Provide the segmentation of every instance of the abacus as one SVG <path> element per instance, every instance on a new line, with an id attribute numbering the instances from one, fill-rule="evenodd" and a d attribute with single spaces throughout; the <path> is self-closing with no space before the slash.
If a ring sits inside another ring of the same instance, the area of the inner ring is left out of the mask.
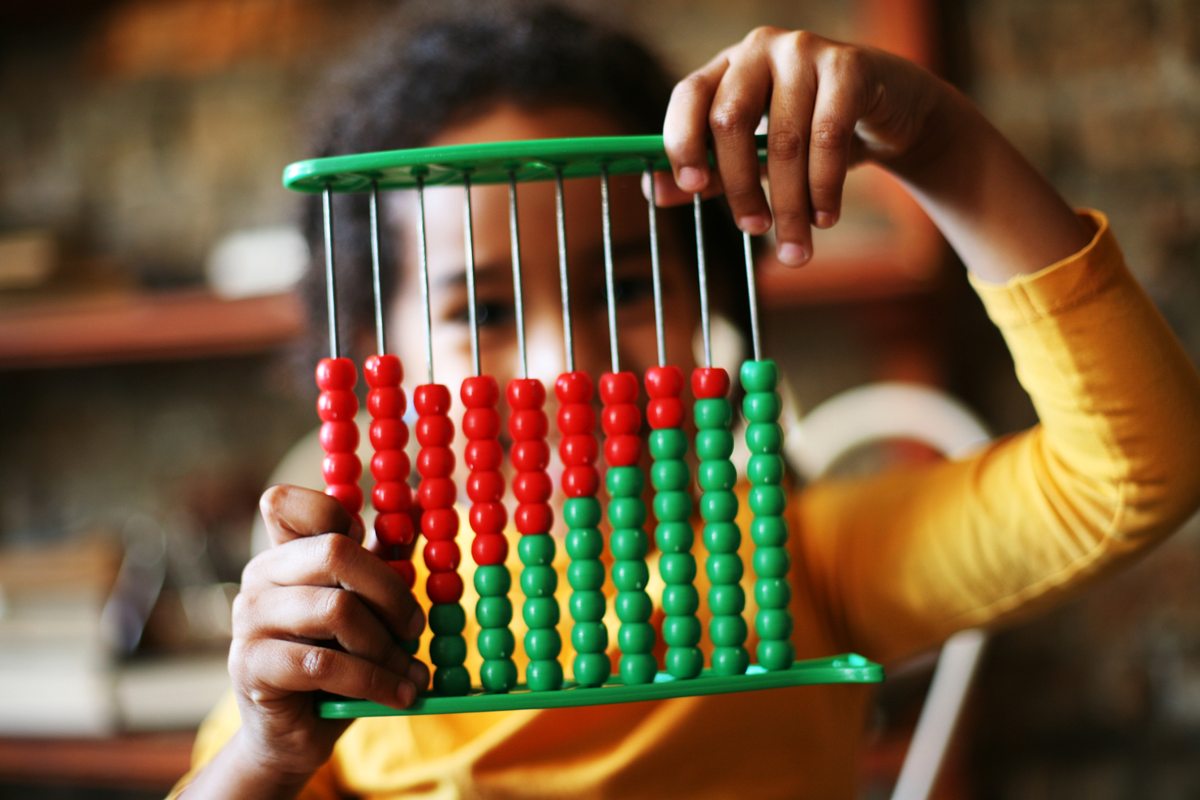
<path id="1" fill-rule="evenodd" d="M 376 532 L 391 565 L 412 587 L 416 530 L 424 536 L 433 687 L 403 712 L 362 700 L 325 696 L 317 702 L 320 716 L 334 718 L 572 707 L 828 683 L 870 683 L 882 680 L 881 667 L 854 653 L 796 662 L 792 641 L 791 598 L 777 367 L 762 357 L 750 235 L 743 236 L 754 357 L 740 367 L 748 463 L 757 647 L 753 664 L 749 650 L 735 471 L 730 375 L 712 364 L 707 282 L 700 196 L 693 198 L 704 364 L 691 374 L 701 533 L 707 554 L 710 664 L 704 664 L 689 474 L 682 371 L 667 362 L 653 180 L 648 205 L 658 364 L 646 372 L 648 444 L 663 618 L 664 670 L 658 666 L 649 573 L 638 376 L 619 367 L 608 177 L 669 170 L 659 135 L 492 143 L 340 156 L 293 163 L 283 173 L 287 189 L 322 194 L 331 356 L 316 367 L 327 491 L 355 515 L 362 510 L 354 363 L 338 352 L 331 195 L 335 192 L 369 192 L 378 353 L 366 359 Z M 458 528 L 450 389 L 435 382 L 425 240 L 424 188 L 463 186 L 465 247 L 473 374 L 461 385 L 472 557 L 476 565 L 478 685 L 468 673 Z M 555 181 L 559 264 L 566 370 L 555 382 L 567 548 L 573 679 L 564 678 L 555 556 L 545 387 L 527 371 L 516 186 L 521 181 Z M 527 669 L 521 683 L 514 660 L 512 577 L 505 563 L 509 547 L 497 381 L 481 371 L 475 299 L 471 185 L 507 182 L 520 376 L 506 386 L 515 508 Z M 380 283 L 378 191 L 415 189 L 428 382 L 414 389 L 419 487 L 412 501 L 400 361 L 386 352 Z M 595 437 L 594 384 L 588 373 L 575 370 L 563 196 L 564 179 L 600 178 L 611 370 L 598 378 L 603 445 Z M 612 577 L 620 659 L 613 675 L 603 585 Z M 608 504 L 598 501 L 602 452 Z M 614 561 L 608 577 L 601 556 L 607 543 Z M 606 514 L 610 531 L 606 540 L 599 525 Z"/>

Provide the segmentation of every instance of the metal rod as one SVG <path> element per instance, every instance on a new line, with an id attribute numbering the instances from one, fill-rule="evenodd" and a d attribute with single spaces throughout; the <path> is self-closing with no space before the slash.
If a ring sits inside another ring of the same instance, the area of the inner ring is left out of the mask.
<path id="1" fill-rule="evenodd" d="M 660 367 L 666 367 L 666 350 L 660 264 L 658 235 L 656 215 L 656 195 L 653 171 L 647 165 L 646 174 L 649 180 L 648 210 L 655 317 L 658 363 Z"/>
<path id="2" fill-rule="evenodd" d="M 377 346 L 377 353 L 381 356 L 386 354 L 385 323 L 383 309 L 381 270 L 380 236 L 378 214 L 378 184 L 374 179 L 371 184 L 370 207 L 371 242 L 375 315 Z"/>
<path id="3" fill-rule="evenodd" d="M 614 270 L 611 228 L 609 188 L 607 165 L 601 164 L 602 219 L 603 225 L 603 237 L 608 314 L 612 369 L 612 373 L 620 373 L 619 361 L 615 299 Z"/>
<path id="4" fill-rule="evenodd" d="M 700 301 L 702 336 L 704 359 L 704 367 L 712 368 L 711 332 L 708 299 L 706 259 L 703 236 L 701 195 L 697 193 L 693 197 Z"/>
<path id="5" fill-rule="evenodd" d="M 564 199 L 562 168 L 556 170 L 556 216 L 558 240 L 558 251 L 561 295 L 562 301 L 566 372 L 574 372 L 574 354 L 570 307 Z"/>
<path id="6" fill-rule="evenodd" d="M 511 254 L 514 290 L 515 319 L 522 378 L 528 378 L 528 368 L 524 318 L 519 229 L 515 171 L 509 171 L 509 203 Z"/>
<path id="7" fill-rule="evenodd" d="M 334 243 L 333 222 L 331 202 L 331 186 L 327 183 L 323 192 L 323 206 L 326 273 L 328 318 L 331 358 L 335 359 L 340 357 L 338 330 L 336 281 L 333 252 Z"/>
<path id="8" fill-rule="evenodd" d="M 426 223 L 423 193 L 424 185 L 424 175 L 417 175 L 419 266 L 420 289 L 425 325 L 425 335 L 428 378 L 428 383 L 433 384 L 434 380 L 432 337 L 432 327 L 429 292 L 428 259 L 426 240 Z"/>
<path id="9" fill-rule="evenodd" d="M 481 359 L 480 355 L 475 275 L 475 259 L 473 235 L 470 172 L 463 174 L 464 196 L 464 243 L 466 266 L 466 279 L 468 294 L 468 313 L 473 373 L 476 377 L 481 374 Z"/>
<path id="10" fill-rule="evenodd" d="M 760 338 L 756 290 L 750 234 L 743 232 L 744 253 L 749 300 L 750 320 L 753 347 L 754 361 L 761 360 Z"/>

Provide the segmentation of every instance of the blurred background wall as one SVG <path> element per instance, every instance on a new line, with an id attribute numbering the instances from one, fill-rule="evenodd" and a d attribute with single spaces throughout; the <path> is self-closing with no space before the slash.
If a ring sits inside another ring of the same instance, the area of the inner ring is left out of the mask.
<path id="1" fill-rule="evenodd" d="M 314 424 L 314 389 L 286 356 L 301 324 L 295 299 L 279 286 L 233 287 L 221 283 L 221 248 L 249 241 L 289 247 L 297 200 L 278 185 L 282 166 L 307 156 L 305 108 L 326 71 L 393 8 L 380 0 L 3 0 L 0 31 L 0 583 L 1 637 L 18 610 L 34 620 L 109 616 L 108 638 L 89 651 L 98 671 L 151 669 L 165 658 L 220 666 L 229 598 L 245 562 L 257 497 L 277 459 Z M 1073 204 L 1106 211 L 1132 266 L 1195 360 L 1200 362 L 1200 5 L 1192 0 L 813 0 L 803 3 L 779 0 L 614 0 L 602 12 L 640 32 L 681 75 L 758 24 L 808 28 L 835 38 L 868 39 L 921 59 L 968 92 Z M 994 638 L 941 796 L 989 798 L 1181 798 L 1200 793 L 1200 525 L 1195 521 L 1128 573 L 1047 616 Z M 806 409 L 846 388 L 882 378 L 924 381 L 963 397 L 999 434 L 1032 424 L 1033 412 L 957 263 L 933 238 L 908 235 L 922 223 L 875 178 L 859 176 L 849 194 L 865 208 L 816 245 L 828 257 L 801 278 L 764 274 L 779 290 L 765 320 L 799 404 Z M 21 786 L 25 796 L 155 796 L 186 752 L 188 724 L 144 704 L 97 709 L 87 726 L 39 730 L 41 749 L 31 750 L 13 716 L 0 743 L 0 788 Z M 165 742 L 175 748 L 139 780 L 103 773 L 104 751 L 89 750 L 93 772 L 77 779 L 28 767 L 49 741 L 74 741 L 84 732 L 119 744 Z M 911 722 L 912 706 L 901 692 L 881 707 L 880 740 L 865 762 L 864 796 L 885 796 L 892 731 Z M 90 585 L 79 593 L 79 608 L 48 604 L 37 586 Z M 129 588 L 114 609 L 110 588 L 146 583 L 158 588 L 146 598 Z M 53 785 L 108 784 L 98 795 Z"/>

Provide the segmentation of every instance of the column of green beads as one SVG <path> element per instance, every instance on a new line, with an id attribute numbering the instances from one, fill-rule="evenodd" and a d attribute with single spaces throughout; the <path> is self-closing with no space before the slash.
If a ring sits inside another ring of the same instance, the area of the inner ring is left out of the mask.
<path id="1" fill-rule="evenodd" d="M 736 523 L 738 500 L 733 490 L 737 480 L 736 470 L 730 459 L 733 449 L 733 437 L 729 429 L 733 411 L 727 397 L 730 386 L 728 374 L 723 368 L 697 368 L 693 374 L 692 384 L 695 397 L 694 417 L 697 428 L 696 451 L 700 462 L 696 473 L 701 490 L 700 511 L 704 520 L 703 537 L 709 554 L 705 566 L 711 584 L 708 599 L 711 614 L 709 633 L 713 643 L 712 668 L 717 675 L 743 674 L 749 664 L 749 656 L 744 644 L 748 630 L 742 614 L 745 607 L 745 595 L 740 585 L 744 567 L 738 552 L 742 536 Z"/>
<path id="2" fill-rule="evenodd" d="M 751 526 L 751 536 L 756 546 L 752 563 L 756 578 L 754 590 L 758 609 L 755 619 L 755 629 L 758 637 L 757 658 L 759 665 L 769 670 L 789 669 L 796 655 L 791 640 L 793 621 L 789 605 L 791 592 L 787 576 L 791 560 L 787 549 L 788 529 L 784 514 L 786 494 L 781 484 L 784 472 L 782 456 L 782 432 L 778 421 L 782 402 L 777 391 L 778 372 L 775 362 L 768 360 L 750 360 L 741 365 L 741 382 L 746 393 L 743 400 L 743 414 L 747 422 L 746 441 L 751 454 L 747 471 L 751 485 L 748 500 L 754 519 Z"/>
<path id="3" fill-rule="evenodd" d="M 698 646 L 701 636 L 701 624 L 696 615 L 699 605 L 698 593 L 694 585 L 696 563 L 691 551 L 694 535 L 690 520 L 692 506 L 689 491 L 690 476 L 686 461 L 687 439 L 682 427 L 684 413 L 681 398 L 683 375 L 677 366 L 651 367 L 646 374 L 646 387 L 651 399 L 647 407 L 647 420 L 652 430 L 649 439 L 649 448 L 654 461 L 651 471 L 651 482 L 655 490 L 653 505 L 658 524 L 654 536 L 661 552 L 659 570 L 665 584 L 662 601 L 664 613 L 663 635 L 668 647 L 665 659 L 666 672 L 677 678 L 695 678 L 703 669 L 703 655 Z"/>

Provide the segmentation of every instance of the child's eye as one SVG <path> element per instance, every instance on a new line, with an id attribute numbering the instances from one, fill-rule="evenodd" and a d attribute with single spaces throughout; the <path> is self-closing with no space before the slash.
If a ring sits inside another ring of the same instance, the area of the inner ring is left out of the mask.
<path id="1" fill-rule="evenodd" d="M 614 293 L 617 305 L 628 305 L 643 301 L 653 296 L 653 283 L 652 278 L 632 277 L 614 279 Z"/>
<path id="2" fill-rule="evenodd" d="M 511 304 L 503 302 L 476 301 L 476 321 L 479 328 L 494 327 L 507 323 L 513 316 Z M 468 326 L 470 322 L 468 305 L 464 303 L 451 317 L 451 321 Z"/>

